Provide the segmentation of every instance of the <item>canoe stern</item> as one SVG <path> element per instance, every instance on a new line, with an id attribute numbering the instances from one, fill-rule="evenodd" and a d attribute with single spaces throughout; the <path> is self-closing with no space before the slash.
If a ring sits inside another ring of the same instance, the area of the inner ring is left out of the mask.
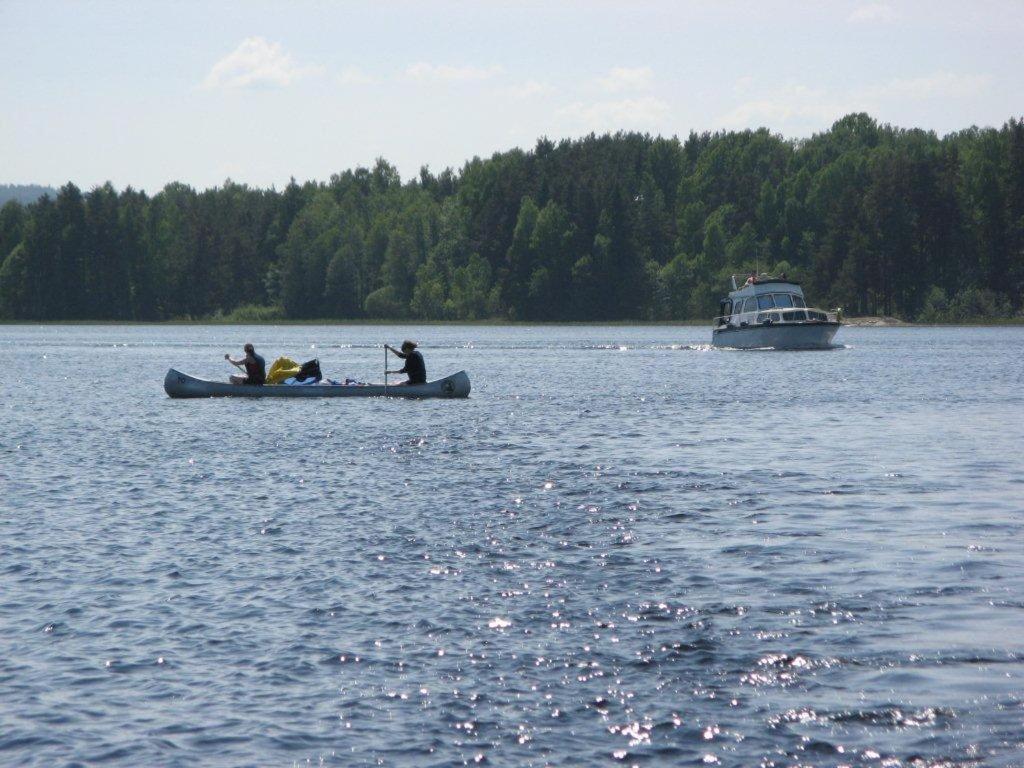
<path id="1" fill-rule="evenodd" d="M 171 368 L 165 376 L 164 383 L 164 388 L 167 395 L 172 398 L 185 398 L 208 397 L 209 393 L 201 386 L 196 386 L 202 383 L 188 375 Z"/>
<path id="2" fill-rule="evenodd" d="M 458 398 L 465 398 L 469 396 L 471 389 L 471 384 L 468 375 L 465 371 L 460 371 L 443 380 L 441 384 L 442 392 L 445 397 Z"/>

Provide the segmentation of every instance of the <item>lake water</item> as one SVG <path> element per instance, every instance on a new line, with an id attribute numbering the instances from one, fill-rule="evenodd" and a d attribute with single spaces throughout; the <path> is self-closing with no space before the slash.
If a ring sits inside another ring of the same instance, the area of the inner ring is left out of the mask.
<path id="1" fill-rule="evenodd" d="M 841 329 L 834 352 L 726 352 L 707 348 L 710 329 L 691 327 L 0 327 L 0 765 L 306 766 L 425 765 L 1021 766 L 1024 753 L 1024 328 Z M 380 380 L 383 340 L 396 344 L 410 334 L 422 343 L 430 378 L 465 368 L 474 386 L 468 401 L 322 400 L 169 400 L 161 387 L 168 366 L 209 378 L 232 372 L 221 357 L 251 340 L 266 357 L 320 358 L 326 375 Z"/>

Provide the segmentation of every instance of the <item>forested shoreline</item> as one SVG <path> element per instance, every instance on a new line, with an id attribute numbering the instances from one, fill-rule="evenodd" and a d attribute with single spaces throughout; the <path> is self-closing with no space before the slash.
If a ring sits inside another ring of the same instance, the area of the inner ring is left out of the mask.
<path id="1" fill-rule="evenodd" d="M 800 279 L 811 302 L 857 314 L 882 314 L 925 322 L 1003 320 L 1024 313 L 1024 120 L 1011 119 L 999 129 L 971 128 L 945 136 L 880 124 L 865 114 L 850 114 L 807 140 L 787 140 L 766 130 L 692 134 L 682 140 L 627 133 L 553 142 L 542 138 L 531 151 L 510 150 L 435 174 L 426 168 L 405 182 L 387 161 L 330 176 L 330 180 L 267 190 L 231 183 L 202 191 L 174 182 L 153 196 L 108 184 L 85 192 L 70 184 L 30 204 L 8 201 L 0 210 L 0 319 L 149 321 L 229 318 L 241 321 L 323 319 L 582 321 L 709 319 L 727 288 L 729 274 L 761 269 Z"/>

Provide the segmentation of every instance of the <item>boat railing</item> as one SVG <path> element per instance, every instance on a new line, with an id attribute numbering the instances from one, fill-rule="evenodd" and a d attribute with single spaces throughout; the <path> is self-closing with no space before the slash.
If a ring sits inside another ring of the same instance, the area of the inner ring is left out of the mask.
<path id="1" fill-rule="evenodd" d="M 767 321 L 771 323 L 797 323 L 818 322 L 841 323 L 841 310 L 837 309 L 829 311 L 811 307 L 802 308 L 795 307 L 791 308 L 774 308 L 756 311 L 756 321 L 752 322 L 747 321 L 749 325 L 763 325 Z M 738 313 L 713 317 L 713 323 L 715 327 L 733 324 L 733 318 L 739 317 Z M 755 313 L 739 313 L 750 315 Z"/>
<path id="2" fill-rule="evenodd" d="M 732 291 L 738 290 L 747 284 L 749 279 L 754 284 L 766 282 L 782 281 L 791 282 L 784 273 L 780 275 L 773 275 L 769 273 L 762 273 L 752 274 L 749 273 L 745 274 L 731 274 Z"/>

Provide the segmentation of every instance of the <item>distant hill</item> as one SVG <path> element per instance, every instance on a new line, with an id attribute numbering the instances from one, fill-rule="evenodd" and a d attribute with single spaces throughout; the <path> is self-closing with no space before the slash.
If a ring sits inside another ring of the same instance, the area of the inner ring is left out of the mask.
<path id="1" fill-rule="evenodd" d="M 15 200 L 23 204 L 31 203 L 45 195 L 56 197 L 57 190 L 51 187 L 31 184 L 25 185 L 0 184 L 0 206 L 11 200 Z"/>

